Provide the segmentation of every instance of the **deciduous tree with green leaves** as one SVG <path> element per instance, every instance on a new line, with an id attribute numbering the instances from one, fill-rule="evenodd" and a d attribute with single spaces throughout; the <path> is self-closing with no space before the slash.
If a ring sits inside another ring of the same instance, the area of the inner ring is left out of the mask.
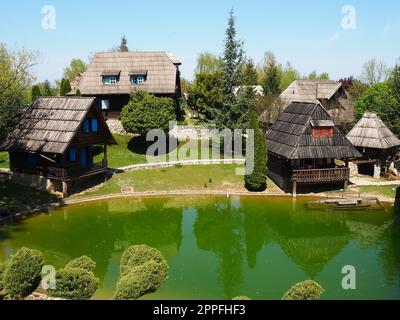
<path id="1" fill-rule="evenodd" d="M 175 106 L 173 100 L 170 98 L 160 98 L 145 92 L 139 91 L 131 94 L 130 102 L 123 108 L 121 115 L 121 122 L 125 130 L 130 133 L 138 134 L 144 136 L 152 129 L 160 129 L 167 132 L 169 128 L 169 121 L 176 121 Z"/>
<path id="2" fill-rule="evenodd" d="M 70 80 L 68 81 L 72 81 L 80 74 L 81 74 L 85 72 L 87 68 L 87 64 L 83 61 L 80 59 L 73 59 L 68 67 L 64 69 L 63 78 Z"/>

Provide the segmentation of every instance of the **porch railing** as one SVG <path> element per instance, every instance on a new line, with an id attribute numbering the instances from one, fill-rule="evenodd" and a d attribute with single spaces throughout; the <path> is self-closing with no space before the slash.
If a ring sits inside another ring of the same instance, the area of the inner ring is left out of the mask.
<path id="1" fill-rule="evenodd" d="M 292 181 L 295 181 L 299 183 L 319 183 L 338 182 L 342 182 L 350 179 L 350 168 L 330 168 L 328 169 L 320 169 L 298 170 L 293 170 L 292 177 Z"/>
<path id="2" fill-rule="evenodd" d="M 81 176 L 93 173 L 103 171 L 108 168 L 108 164 L 106 160 L 102 160 L 101 162 L 95 163 L 90 167 L 86 168 L 82 168 L 78 165 L 76 165 L 64 168 L 54 167 L 49 167 L 48 170 L 48 176 L 50 177 L 63 179 L 76 178 L 80 176 Z"/>

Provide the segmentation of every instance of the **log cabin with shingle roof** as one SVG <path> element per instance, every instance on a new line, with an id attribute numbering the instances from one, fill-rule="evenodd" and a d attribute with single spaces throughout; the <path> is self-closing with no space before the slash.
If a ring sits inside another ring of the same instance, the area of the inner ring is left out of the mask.
<path id="1" fill-rule="evenodd" d="M 268 168 L 269 172 L 269 177 L 283 189 L 287 191 L 291 190 L 296 196 L 297 186 L 302 185 L 341 184 L 346 186 L 350 177 L 348 165 L 348 159 L 357 158 L 362 156 L 352 145 L 336 126 L 328 112 L 320 103 L 310 102 L 291 102 L 267 133 L 267 139 L 269 158 Z M 342 160 L 345 165 L 341 167 L 337 166 L 335 160 Z"/>
<path id="2" fill-rule="evenodd" d="M 100 52 L 95 54 L 87 70 L 83 75 L 77 88 L 80 92 L 82 96 L 96 97 L 99 106 L 107 118 L 119 118 L 121 110 L 129 101 L 132 92 L 141 90 L 155 95 L 159 97 L 169 97 L 173 99 L 178 107 L 179 100 L 181 96 L 180 75 L 179 67 L 181 63 L 172 53 L 158 52 Z"/>
<path id="3" fill-rule="evenodd" d="M 385 174 L 391 162 L 395 160 L 396 153 L 399 151 L 400 141 L 396 135 L 392 132 L 378 116 L 376 113 L 366 112 L 359 121 L 347 135 L 348 140 L 362 153 L 363 158 L 355 162 L 358 167 L 358 172 L 362 174 L 374 175 L 374 166 L 382 167 L 381 174 Z"/>
<path id="4" fill-rule="evenodd" d="M 355 114 L 354 101 L 343 87 L 342 83 L 334 81 L 308 80 L 296 80 L 284 91 L 283 91 L 270 110 L 267 110 L 260 118 L 262 122 L 272 124 L 286 108 L 290 103 L 295 102 L 320 103 L 327 110 L 335 124 L 347 133 L 355 121 Z"/>
<path id="5" fill-rule="evenodd" d="M 95 98 L 61 97 L 43 97 L 36 100 L 25 112 L 20 122 L 7 138 L 0 149 L 10 152 L 10 169 L 14 180 L 53 192 L 61 192 L 66 196 L 83 182 L 96 176 L 105 176 L 107 169 L 107 145 L 117 144 L 109 129 L 101 112 L 97 107 Z M 94 163 L 95 146 L 101 146 L 105 158 L 99 163 Z"/>

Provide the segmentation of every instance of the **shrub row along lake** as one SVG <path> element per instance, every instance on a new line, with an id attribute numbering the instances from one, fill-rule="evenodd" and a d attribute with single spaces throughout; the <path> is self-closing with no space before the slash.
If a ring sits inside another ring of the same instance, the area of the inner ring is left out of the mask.
<path id="1" fill-rule="evenodd" d="M 342 212 L 311 211 L 305 208 L 303 199 L 248 197 L 179 197 L 117 199 L 87 204 L 73 205 L 12 223 L 0 227 L 0 262 L 24 246 L 43 251 L 47 263 L 59 268 L 72 259 L 86 254 L 98 263 L 94 273 L 101 280 L 95 299 L 112 298 L 119 273 L 119 262 L 123 250 L 132 245 L 145 244 L 159 249 L 170 264 L 169 278 L 160 290 L 145 298 L 150 299 L 229 299 L 236 296 L 246 295 L 254 299 L 279 299 L 295 283 L 309 279 L 317 281 L 326 290 L 322 299 L 400 299 L 400 221 L 392 209 L 384 211 Z M 347 265 L 355 266 L 357 273 L 357 290 L 342 290 L 342 268 Z"/>

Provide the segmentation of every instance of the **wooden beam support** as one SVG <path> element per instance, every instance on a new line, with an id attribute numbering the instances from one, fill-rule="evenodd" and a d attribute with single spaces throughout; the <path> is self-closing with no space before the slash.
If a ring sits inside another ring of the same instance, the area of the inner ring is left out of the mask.
<path id="1" fill-rule="evenodd" d="M 292 194 L 295 199 L 297 196 L 297 182 L 295 179 L 293 182 L 293 185 Z"/>

